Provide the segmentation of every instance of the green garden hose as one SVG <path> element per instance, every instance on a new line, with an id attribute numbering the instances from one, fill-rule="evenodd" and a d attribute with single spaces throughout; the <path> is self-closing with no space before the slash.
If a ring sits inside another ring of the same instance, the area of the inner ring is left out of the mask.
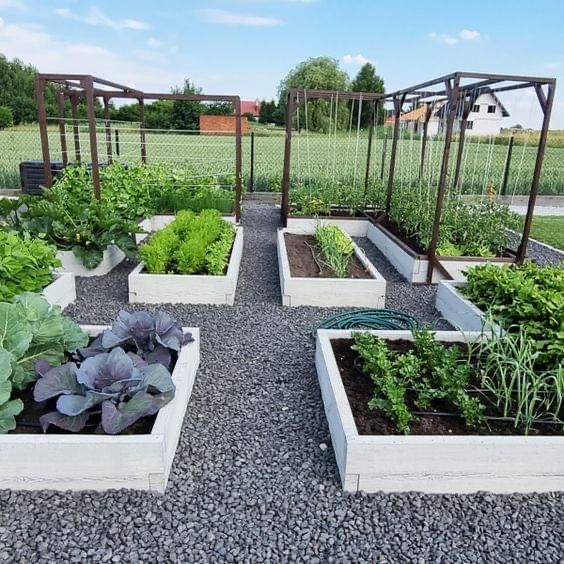
<path id="1" fill-rule="evenodd" d="M 386 309 L 367 309 L 363 310 L 356 310 L 335 315 L 324 320 L 317 324 L 312 331 L 314 338 L 318 329 L 339 329 L 343 330 L 352 329 L 379 329 L 402 330 L 410 330 L 418 328 L 420 324 L 417 318 L 410 314 L 396 310 Z"/>

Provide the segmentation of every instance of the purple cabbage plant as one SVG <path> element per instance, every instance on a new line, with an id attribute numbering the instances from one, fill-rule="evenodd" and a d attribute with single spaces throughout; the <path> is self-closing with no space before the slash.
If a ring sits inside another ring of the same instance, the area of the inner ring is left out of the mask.
<path id="1" fill-rule="evenodd" d="M 155 414 L 174 397 L 175 388 L 170 371 L 173 353 L 178 353 L 184 343 L 194 341 L 190 334 L 183 335 L 182 329 L 176 320 L 166 313 L 130 312 L 121 311 L 111 329 L 105 331 L 93 340 L 90 346 L 79 350 L 82 360 L 53 367 L 43 360 L 35 364 L 38 377 L 33 393 L 36 403 L 56 399 L 56 410 L 45 414 L 39 419 L 44 432 L 52 425 L 71 432 L 79 432 L 93 420 L 99 421 L 104 432 L 110 434 L 120 433 L 141 418 Z"/>

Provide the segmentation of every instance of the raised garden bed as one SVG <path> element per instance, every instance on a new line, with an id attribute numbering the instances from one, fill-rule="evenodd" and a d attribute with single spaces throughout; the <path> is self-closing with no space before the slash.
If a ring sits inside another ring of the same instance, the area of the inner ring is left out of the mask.
<path id="1" fill-rule="evenodd" d="M 330 277 L 316 261 L 311 251 L 312 241 L 308 241 L 316 226 L 312 226 L 308 235 L 304 233 L 305 226 L 295 230 L 288 228 L 278 230 L 277 241 L 280 281 L 283 305 L 289 306 L 312 305 L 329 307 L 336 306 L 350 306 L 383 308 L 385 301 L 386 282 L 359 247 L 351 240 L 354 250 L 354 258 L 349 270 L 349 278 Z"/>
<path id="2" fill-rule="evenodd" d="M 442 316 L 454 327 L 463 331 L 490 331 L 493 327 L 486 322 L 486 318 L 485 313 L 460 293 L 460 289 L 465 287 L 468 283 L 464 282 L 446 281 L 439 281 L 436 297 L 436 309 L 441 312 Z"/>
<path id="3" fill-rule="evenodd" d="M 365 216 L 360 214 L 357 216 L 330 216 L 319 217 L 313 216 L 289 216 L 287 219 L 287 228 L 294 233 L 300 233 L 309 234 L 313 232 L 318 223 L 335 225 L 341 229 L 351 237 L 366 237 L 369 221 Z"/>
<path id="4" fill-rule="evenodd" d="M 198 328 L 185 328 L 184 332 L 190 332 L 194 340 L 184 345 L 179 353 L 172 375 L 176 389 L 174 398 L 158 411 L 151 429 L 147 432 L 140 426 L 141 434 L 106 435 L 102 434 L 20 433 L 0 434 L 0 447 L 2 454 L 0 461 L 0 488 L 34 490 L 38 489 L 77 490 L 103 490 L 125 488 L 150 490 L 161 493 L 165 491 L 186 410 L 199 365 L 200 337 Z M 108 327 L 100 326 L 82 326 L 93 337 Z"/>
<path id="5" fill-rule="evenodd" d="M 93 269 L 86 268 L 80 259 L 71 251 L 58 251 L 58 256 L 61 261 L 63 271 L 74 273 L 77 276 L 84 277 L 101 276 L 107 274 L 125 259 L 125 253 L 115 245 L 110 245 L 104 250 L 102 262 Z"/>
<path id="6" fill-rule="evenodd" d="M 460 426 L 453 422 L 434 423 L 431 416 L 412 427 L 412 435 L 389 434 L 385 424 L 365 420 L 366 414 L 355 412 L 358 402 L 364 403 L 368 396 L 347 382 L 347 372 L 352 364 L 345 354 L 335 354 L 335 347 L 343 344 L 341 340 L 352 340 L 352 331 L 319 330 L 317 334 L 316 353 L 316 367 L 338 467 L 344 489 L 348 491 L 385 492 L 419 491 L 431 493 L 467 493 L 486 490 L 498 493 L 551 491 L 561 489 L 564 478 L 564 436 L 508 435 L 509 431 L 500 427 L 494 435 L 460 434 Z M 462 342 L 480 339 L 480 333 L 463 333 L 452 331 L 436 332 L 436 338 L 443 342 Z M 369 331 L 389 341 L 412 340 L 410 331 Z M 371 428 L 380 430 L 380 434 L 362 434 Z"/>
<path id="7" fill-rule="evenodd" d="M 377 248 L 385 255 L 388 260 L 410 283 L 426 283 L 429 260 L 427 255 L 416 248 L 414 244 L 399 237 L 397 233 L 378 222 L 370 222 L 367 228 L 366 235 Z M 493 264 L 502 266 L 512 263 L 512 257 L 458 257 L 442 256 L 438 259 L 452 279 L 459 281 L 465 279 L 463 272 L 466 268 L 480 264 Z M 435 267 L 432 282 L 436 283 L 446 277 Z"/>
<path id="8" fill-rule="evenodd" d="M 234 301 L 243 249 L 243 227 L 236 227 L 236 232 L 226 274 L 222 276 L 206 275 L 170 274 L 151 274 L 145 271 L 145 265 L 142 261 L 128 276 L 129 303 L 181 303 L 204 304 L 222 304 L 233 305 Z"/>
<path id="9" fill-rule="evenodd" d="M 71 272 L 56 272 L 52 283 L 45 287 L 42 294 L 50 304 L 59 306 L 64 310 L 67 306 L 76 301 L 76 294 L 75 275 Z"/>

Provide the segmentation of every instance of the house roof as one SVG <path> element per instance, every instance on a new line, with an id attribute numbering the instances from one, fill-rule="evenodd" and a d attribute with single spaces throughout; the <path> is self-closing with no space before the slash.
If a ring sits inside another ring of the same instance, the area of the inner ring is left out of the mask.
<path id="1" fill-rule="evenodd" d="M 488 94 L 492 96 L 497 104 L 498 104 L 500 108 L 502 113 L 502 117 L 509 117 L 510 115 L 506 108 L 504 106 L 494 92 L 488 89 L 484 89 L 480 94 L 476 100 L 477 102 L 481 96 L 485 94 Z M 446 105 L 443 105 L 439 110 L 432 115 L 439 117 L 444 117 L 446 109 Z"/>
<path id="2" fill-rule="evenodd" d="M 259 116 L 260 107 L 260 103 L 258 100 L 252 101 L 245 101 L 241 100 L 241 114 L 249 113 L 255 116 Z"/>

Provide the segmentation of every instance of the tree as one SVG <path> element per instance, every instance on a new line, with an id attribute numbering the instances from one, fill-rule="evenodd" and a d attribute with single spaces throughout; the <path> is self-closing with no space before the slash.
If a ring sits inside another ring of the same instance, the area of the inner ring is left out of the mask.
<path id="1" fill-rule="evenodd" d="M 351 87 L 354 92 L 384 93 L 384 82 L 383 78 L 376 74 L 376 68 L 370 63 L 366 63 L 362 67 L 353 81 Z M 363 103 L 362 106 L 360 120 L 361 126 L 365 127 L 369 125 L 371 112 L 371 103 Z M 375 109 L 378 119 L 378 124 L 381 125 L 384 121 L 384 114 L 381 101 Z M 357 124 L 359 102 L 356 101 L 353 108 L 353 123 Z"/>
<path id="2" fill-rule="evenodd" d="M 337 60 L 329 57 L 317 57 L 308 59 L 299 64 L 281 81 L 278 90 L 280 111 L 285 115 L 286 102 L 289 89 L 296 88 L 335 90 L 348 90 L 349 82 L 347 73 L 341 70 Z M 310 100 L 307 106 L 307 127 L 314 131 L 322 131 L 326 132 L 335 125 L 328 123 L 337 117 L 337 128 L 346 128 L 348 123 L 349 111 L 346 103 L 339 104 L 338 111 L 331 110 L 331 102 L 327 100 Z M 299 112 L 300 128 L 306 126 L 306 113 L 303 107 Z"/>
<path id="3" fill-rule="evenodd" d="M 171 125 L 174 129 L 178 129 L 195 131 L 199 129 L 199 117 L 203 110 L 201 102 L 195 101 L 181 101 L 175 100 L 173 103 L 171 117 Z M 188 95 L 201 93 L 201 88 L 198 87 L 188 79 L 186 79 L 182 88 L 178 88 L 173 89 L 173 93 L 177 94 L 179 93 Z"/>
<path id="4" fill-rule="evenodd" d="M 262 123 L 275 123 L 276 119 L 277 103 L 273 100 L 270 101 L 264 100 L 260 102 L 259 115 L 259 121 Z"/>
<path id="5" fill-rule="evenodd" d="M 0 106 L 0 129 L 11 127 L 13 124 L 13 114 L 11 108 L 7 106 Z"/>

